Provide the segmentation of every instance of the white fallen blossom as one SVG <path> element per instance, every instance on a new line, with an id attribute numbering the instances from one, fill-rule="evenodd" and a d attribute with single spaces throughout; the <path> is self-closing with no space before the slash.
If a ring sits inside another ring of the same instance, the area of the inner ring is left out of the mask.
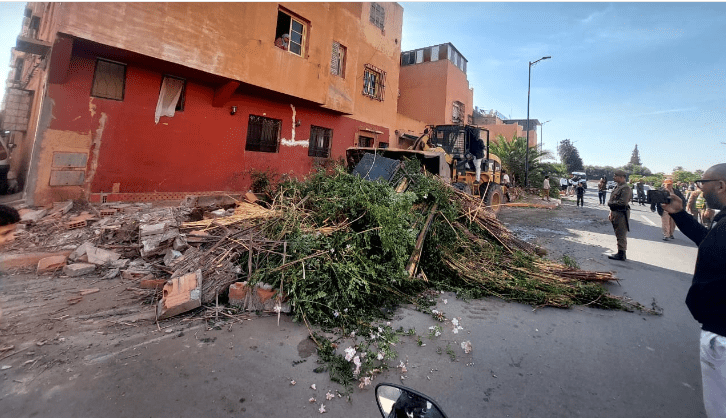
<path id="1" fill-rule="evenodd" d="M 325 405 L 323 404 L 321 404 L 321 406 L 319 410 L 320 413 L 323 414 L 321 413 L 326 413 Z"/>
<path id="2" fill-rule="evenodd" d="M 448 303 L 447 299 L 443 299 L 443 303 L 446 305 Z"/>
<path id="3" fill-rule="evenodd" d="M 464 341 L 466 342 L 462 342 L 461 345 L 462 348 L 466 354 L 470 353 L 472 350 L 472 345 L 470 341 Z"/>
<path id="4" fill-rule="evenodd" d="M 408 372 L 407 371 L 407 369 L 403 361 L 401 361 L 398 367 L 399 368 L 401 368 L 401 372 L 404 373 Z"/>
<path id="5" fill-rule="evenodd" d="M 295 380 L 291 380 L 290 384 L 294 386 L 296 383 L 296 381 Z"/>
<path id="6" fill-rule="evenodd" d="M 379 352 L 377 356 L 377 360 L 383 360 L 384 358 L 384 354 L 381 352 Z"/>
<path id="7" fill-rule="evenodd" d="M 316 401 L 317 400 L 313 397 L 312 396 L 309 400 L 310 403 L 315 403 Z"/>
<path id="8" fill-rule="evenodd" d="M 356 368 L 354 372 L 354 376 L 357 376 L 360 372 L 360 371 L 362 364 L 358 355 L 353 358 L 353 361 L 356 366 Z"/>
<path id="9" fill-rule="evenodd" d="M 312 384 L 311 387 L 311 389 L 316 390 L 316 384 Z"/>
<path id="10" fill-rule="evenodd" d="M 349 347 L 344 350 L 344 351 L 346 355 L 345 356 L 346 361 L 350 362 L 352 360 L 356 353 L 356 351 L 354 348 L 350 347 Z"/>
<path id="11" fill-rule="evenodd" d="M 334 398 L 336 396 L 328 391 L 326 394 L 326 400 L 330 400 Z"/>

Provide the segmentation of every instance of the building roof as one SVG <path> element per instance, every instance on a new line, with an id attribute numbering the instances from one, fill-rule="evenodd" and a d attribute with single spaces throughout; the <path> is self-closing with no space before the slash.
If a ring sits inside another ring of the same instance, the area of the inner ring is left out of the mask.
<path id="1" fill-rule="evenodd" d="M 527 129 L 527 119 L 510 119 L 501 121 L 505 124 L 517 124 L 523 127 L 523 129 Z M 530 118 L 529 120 L 530 128 L 535 127 L 541 125 L 541 123 L 536 119 Z"/>

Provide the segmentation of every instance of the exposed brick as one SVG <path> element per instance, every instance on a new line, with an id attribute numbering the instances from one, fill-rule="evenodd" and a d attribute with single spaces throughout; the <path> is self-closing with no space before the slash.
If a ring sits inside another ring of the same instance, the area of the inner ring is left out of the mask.
<path id="1" fill-rule="evenodd" d="M 157 308 L 157 313 L 159 320 L 177 315 L 201 306 L 201 298 L 202 276 L 201 269 L 194 272 L 178 277 L 170 279 L 163 288 L 163 296 L 159 302 Z"/>
<path id="2" fill-rule="evenodd" d="M 243 282 L 239 282 L 231 284 L 229 288 L 229 303 L 233 305 L 244 305 L 244 301 L 249 291 L 249 287 L 247 285 L 247 281 Z"/>
<path id="3" fill-rule="evenodd" d="M 166 284 L 167 280 L 161 279 L 142 279 L 139 283 L 138 287 L 144 289 L 161 289 Z"/>
<path id="4" fill-rule="evenodd" d="M 66 265 L 63 269 L 63 273 L 68 276 L 73 277 L 82 276 L 94 272 L 96 268 L 96 265 L 87 263 L 74 263 L 76 264 Z"/>
<path id="5" fill-rule="evenodd" d="M 41 259 L 53 256 L 62 256 L 66 257 L 71 253 L 70 249 L 69 251 L 53 252 L 36 252 L 16 254 L 6 254 L 0 255 L 0 271 L 4 271 L 9 269 L 31 267 L 36 267 Z"/>
<path id="6" fill-rule="evenodd" d="M 66 265 L 67 256 L 61 255 L 57 255 L 44 258 L 39 261 L 37 265 L 36 272 L 40 274 L 48 272 L 52 272 Z"/>

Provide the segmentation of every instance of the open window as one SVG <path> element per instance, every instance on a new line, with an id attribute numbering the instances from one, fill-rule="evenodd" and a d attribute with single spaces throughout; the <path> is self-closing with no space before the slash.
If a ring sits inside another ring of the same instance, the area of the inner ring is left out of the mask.
<path id="1" fill-rule="evenodd" d="M 334 41 L 332 45 L 331 64 L 331 74 L 345 78 L 345 64 L 347 48 L 341 44 Z"/>
<path id="2" fill-rule="evenodd" d="M 91 96 L 101 98 L 123 101 L 124 97 L 125 83 L 126 65 L 124 64 L 102 59 L 97 59 L 92 88 Z"/>
<path id="3" fill-rule="evenodd" d="M 155 114 L 155 122 L 158 123 L 161 116 L 173 117 L 176 111 L 182 111 L 184 107 L 185 88 L 186 82 L 184 79 L 172 76 L 164 76 L 162 80 L 160 91 Z"/>
<path id="4" fill-rule="evenodd" d="M 278 12 L 277 24 L 275 37 L 277 46 L 277 40 L 287 34 L 289 36 L 289 40 L 282 48 L 298 56 L 303 56 L 306 46 L 306 42 L 308 23 L 304 20 L 284 11 L 280 10 Z"/>
<path id="5" fill-rule="evenodd" d="M 374 138 L 360 135 L 358 138 L 358 146 L 361 147 L 373 147 L 374 143 Z"/>
<path id="6" fill-rule="evenodd" d="M 333 133 L 332 129 L 315 126 L 311 126 L 310 137 L 308 151 L 309 156 L 326 158 L 330 157 L 330 153 L 332 142 L 332 137 Z"/>
<path id="7" fill-rule="evenodd" d="M 364 68 L 364 74 L 363 95 L 367 96 L 380 101 L 384 100 L 385 77 L 386 73 L 382 70 L 377 68 L 367 63 Z"/>
<path id="8" fill-rule="evenodd" d="M 281 131 L 282 121 L 278 119 L 274 119 L 250 114 L 248 123 L 247 138 L 245 148 L 246 151 L 257 151 L 262 152 L 277 153 L 279 149 L 279 143 Z"/>

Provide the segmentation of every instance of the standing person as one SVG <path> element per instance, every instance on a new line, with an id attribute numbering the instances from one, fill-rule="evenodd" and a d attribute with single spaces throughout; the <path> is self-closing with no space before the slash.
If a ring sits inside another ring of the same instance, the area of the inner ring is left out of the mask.
<path id="1" fill-rule="evenodd" d="M 700 189 L 696 191 L 694 187 L 690 192 L 687 197 L 687 210 L 696 220 L 700 220 L 700 216 L 699 212 L 700 212 L 697 206 L 698 198 L 700 197 L 701 193 Z"/>
<path id="2" fill-rule="evenodd" d="M 486 146 L 481 138 L 476 138 L 471 141 L 470 146 L 470 151 L 474 156 L 475 175 L 475 179 L 474 184 L 476 185 L 480 184 L 481 180 L 482 161 L 484 157 L 484 153 Z"/>
<path id="3" fill-rule="evenodd" d="M 608 256 L 609 259 L 618 260 L 626 260 L 627 238 L 627 233 L 629 229 L 628 221 L 630 213 L 630 208 L 629 203 L 632 195 L 632 191 L 625 181 L 626 172 L 617 169 L 614 174 L 614 181 L 618 184 L 611 193 L 610 198 L 607 205 L 611 208 L 608 219 L 612 222 L 617 241 L 617 254 Z"/>
<path id="4" fill-rule="evenodd" d="M 574 194 L 574 188 L 576 180 L 576 179 L 575 175 L 571 175 L 573 176 L 568 180 L 568 186 L 567 195 L 570 196 Z"/>
<path id="5" fill-rule="evenodd" d="M 565 194 L 567 193 L 568 181 L 566 177 L 561 177 L 560 180 L 560 195 Z"/>
<path id="6" fill-rule="evenodd" d="M 644 188 L 644 183 L 643 178 L 640 178 L 636 184 L 636 188 L 638 197 L 638 203 L 642 206 L 644 206 L 646 201 L 645 193 Z"/>
<path id="7" fill-rule="evenodd" d="M 666 241 L 674 239 L 675 222 L 672 218 L 667 211 L 663 211 L 663 209 L 659 206 L 657 207 L 659 215 L 661 215 L 662 224 L 663 240 Z M 686 200 L 678 189 L 673 187 L 673 179 L 665 179 L 663 183 L 663 190 L 675 195 L 678 196 L 681 202 L 686 202 Z"/>
<path id="8" fill-rule="evenodd" d="M 547 201 L 550 201 L 550 197 L 549 194 L 550 190 L 549 175 L 546 175 L 543 182 L 543 195 L 544 195 L 542 199 L 545 200 L 545 196 Z"/>
<path id="9" fill-rule="evenodd" d="M 698 250 L 693 278 L 686 299 L 686 304 L 694 319 L 701 323 L 700 354 L 704 406 L 709 417 L 726 417 L 726 321 L 726 266 L 723 262 L 723 255 L 726 255 L 726 222 L 722 221 L 726 214 L 726 162 L 710 167 L 696 183 L 709 207 L 721 210 L 714 220 L 713 226 L 709 229 L 701 225 L 684 211 L 683 201 L 673 193 L 670 204 L 661 204 L 662 208 L 671 214 L 679 229 L 698 246 Z"/>
<path id="10" fill-rule="evenodd" d="M 502 189 L 507 201 L 505 202 L 509 202 L 511 201 L 508 189 L 511 187 L 509 176 L 506 171 L 507 170 L 502 170 Z"/>
<path id="11" fill-rule="evenodd" d="M 579 206 L 583 206 L 584 208 L 584 195 L 585 189 L 584 184 L 584 180 L 581 180 L 576 187 L 576 194 L 577 196 L 576 201 L 576 205 Z"/>
<path id="12" fill-rule="evenodd" d="M 11 207 L 0 204 L 0 245 L 14 240 L 16 227 L 21 219 L 17 210 Z"/>
<path id="13" fill-rule="evenodd" d="M 607 183 L 606 178 L 602 177 L 599 182 L 598 185 L 598 189 L 599 205 L 603 205 L 606 203 Z"/>

